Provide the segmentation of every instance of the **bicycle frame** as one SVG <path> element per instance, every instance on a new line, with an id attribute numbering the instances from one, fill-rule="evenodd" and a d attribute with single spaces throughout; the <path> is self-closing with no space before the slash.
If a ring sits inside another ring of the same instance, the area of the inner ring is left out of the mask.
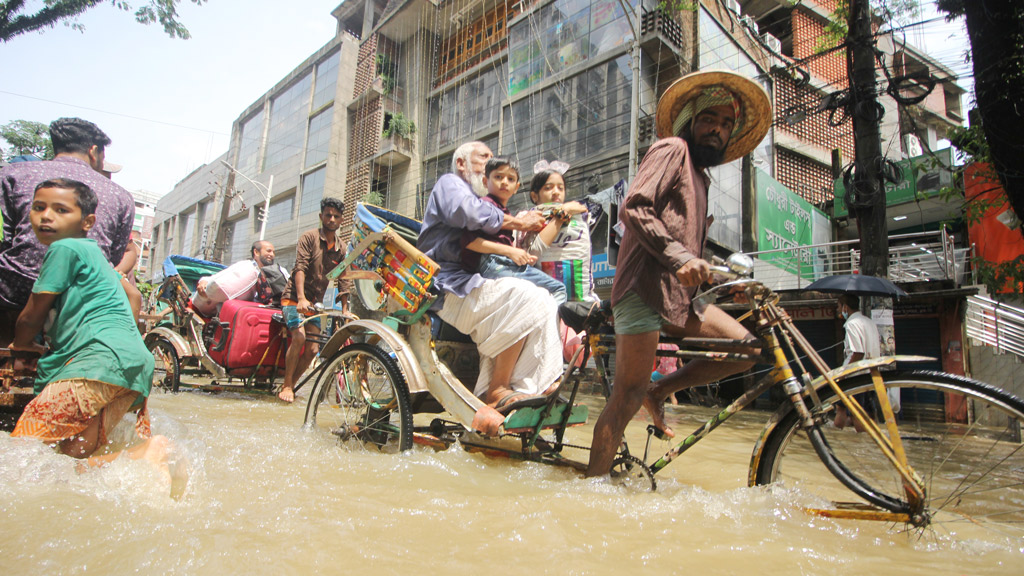
<path id="1" fill-rule="evenodd" d="M 750 348 L 750 341 L 691 338 L 662 340 L 679 346 L 680 351 L 668 354 L 679 358 L 729 362 L 762 360 L 774 365 L 770 375 L 713 416 L 700 427 L 685 437 L 649 466 L 651 473 L 656 474 L 734 415 L 746 408 L 771 388 L 779 386 L 797 413 L 821 461 L 841 483 L 871 504 L 886 511 L 857 509 L 816 511 L 834 517 L 889 520 L 916 523 L 923 521 L 920 514 L 924 506 L 924 483 L 908 463 L 893 412 L 881 378 L 880 367 L 895 364 L 897 359 L 907 361 L 924 360 L 919 357 L 889 356 L 861 361 L 832 371 L 798 330 L 789 316 L 778 304 L 778 296 L 750 281 L 749 287 L 763 291 L 746 290 L 751 310 L 741 318 L 753 317 L 762 352 L 758 356 L 736 351 Z M 853 420 L 864 430 L 901 477 L 909 506 L 877 493 L 833 457 L 831 450 L 818 429 L 828 406 L 823 406 L 816 391 L 823 386 L 829 386 L 849 412 Z M 888 435 L 884 433 L 856 400 L 843 392 L 838 383 L 842 378 L 866 370 L 870 371 Z M 609 335 L 593 334 L 588 337 L 590 348 L 596 356 L 610 354 Z M 822 375 L 813 382 L 805 376 L 809 373 L 799 358 L 801 351 Z M 791 361 L 796 362 L 805 378 L 802 385 L 791 365 Z M 607 381 L 602 360 L 598 358 L 597 365 L 601 378 Z M 759 451 L 755 448 L 751 469 L 755 469 Z M 654 435 L 653 426 L 648 428 L 649 434 Z"/>

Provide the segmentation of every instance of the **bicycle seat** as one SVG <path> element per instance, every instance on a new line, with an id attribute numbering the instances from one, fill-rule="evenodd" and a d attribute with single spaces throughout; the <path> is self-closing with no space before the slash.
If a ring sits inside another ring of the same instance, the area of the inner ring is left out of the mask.
<path id="1" fill-rule="evenodd" d="M 599 303 L 587 302 L 567 302 L 559 305 L 559 316 L 564 323 L 578 333 L 584 331 L 591 333 L 596 333 L 600 327 L 609 324 L 612 318 L 612 313 L 610 300 L 603 300 Z"/>

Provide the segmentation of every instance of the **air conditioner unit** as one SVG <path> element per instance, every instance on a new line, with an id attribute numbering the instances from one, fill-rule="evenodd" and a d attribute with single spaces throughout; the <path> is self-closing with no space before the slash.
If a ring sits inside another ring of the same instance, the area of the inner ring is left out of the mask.
<path id="1" fill-rule="evenodd" d="M 923 155 L 923 150 L 919 138 L 913 134 L 908 134 L 903 137 L 904 141 L 904 150 L 910 158 Z"/>
<path id="2" fill-rule="evenodd" d="M 750 16 L 742 16 L 739 20 L 741 24 L 747 28 L 751 33 L 757 36 L 759 32 L 758 26 L 755 20 Z"/>
<path id="3" fill-rule="evenodd" d="M 761 36 L 763 42 L 773 53 L 781 55 L 782 48 L 781 41 L 777 38 L 771 34 L 766 33 Z"/>
<path id="4" fill-rule="evenodd" d="M 741 7 L 738 0 L 725 0 L 725 5 L 727 9 L 735 14 L 735 15 L 740 16 L 741 14 Z"/>

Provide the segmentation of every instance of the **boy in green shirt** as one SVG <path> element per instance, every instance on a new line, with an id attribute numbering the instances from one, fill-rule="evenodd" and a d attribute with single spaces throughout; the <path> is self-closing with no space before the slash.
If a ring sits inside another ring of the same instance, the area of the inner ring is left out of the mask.
<path id="1" fill-rule="evenodd" d="M 167 439 L 161 436 L 151 437 L 146 402 L 151 386 L 154 362 L 139 334 L 120 278 L 93 240 L 85 237 L 95 222 L 96 194 L 81 182 L 60 178 L 43 181 L 35 189 L 29 217 L 38 240 L 49 247 L 26 307 L 18 317 L 12 349 L 33 350 L 44 354 L 38 362 L 37 397 L 28 404 L 11 435 L 34 437 L 56 445 L 62 453 L 78 458 L 88 458 L 89 466 L 99 466 L 116 458 L 120 453 L 92 456 L 108 442 L 108 434 L 129 410 L 137 411 L 136 432 L 145 441 L 125 451 L 133 458 L 147 458 L 166 472 Z M 34 342 L 52 309 L 55 313 L 53 324 L 46 332 L 49 348 Z"/>

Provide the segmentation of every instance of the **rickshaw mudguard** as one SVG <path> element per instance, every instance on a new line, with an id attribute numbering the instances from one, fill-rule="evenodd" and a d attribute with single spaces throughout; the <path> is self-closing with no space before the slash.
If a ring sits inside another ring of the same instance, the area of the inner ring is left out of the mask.
<path id="1" fill-rule="evenodd" d="M 460 382 L 442 361 L 438 359 L 432 345 L 429 320 L 423 319 L 408 327 L 410 336 L 406 339 L 385 323 L 371 320 L 359 320 L 348 323 L 338 330 L 324 346 L 320 356 L 328 358 L 342 347 L 345 341 L 354 336 L 371 335 L 379 338 L 393 351 L 406 379 L 410 393 L 428 391 L 454 419 L 471 430 L 480 430 L 492 435 L 503 433 L 504 416 L 487 406 Z"/>
<path id="2" fill-rule="evenodd" d="M 390 350 L 394 352 L 395 358 L 403 372 L 410 394 L 427 391 L 426 381 L 418 362 L 406 340 L 390 326 L 378 321 L 362 319 L 348 322 L 336 331 L 322 348 L 320 354 L 321 358 L 329 358 L 342 348 L 347 340 L 355 336 L 373 336 L 383 341 Z"/>
<path id="3" fill-rule="evenodd" d="M 833 381 L 839 381 L 857 373 L 877 367 L 891 366 L 898 362 L 917 362 L 934 361 L 934 358 L 914 355 L 893 355 L 863 360 L 833 369 L 827 373 Z M 757 471 L 766 444 L 779 423 L 793 408 L 792 404 L 787 401 L 775 411 L 766 423 L 754 446 L 748 473 L 748 486 L 755 486 Z M 825 376 L 820 376 L 811 382 L 812 388 L 817 391 L 829 384 Z"/>
<path id="4" fill-rule="evenodd" d="M 165 327 L 155 327 L 145 334 L 144 341 L 147 346 L 153 341 L 158 339 L 162 339 L 170 343 L 174 348 L 179 358 L 184 358 L 191 357 L 193 354 L 191 347 L 185 338 L 175 331 Z"/>

